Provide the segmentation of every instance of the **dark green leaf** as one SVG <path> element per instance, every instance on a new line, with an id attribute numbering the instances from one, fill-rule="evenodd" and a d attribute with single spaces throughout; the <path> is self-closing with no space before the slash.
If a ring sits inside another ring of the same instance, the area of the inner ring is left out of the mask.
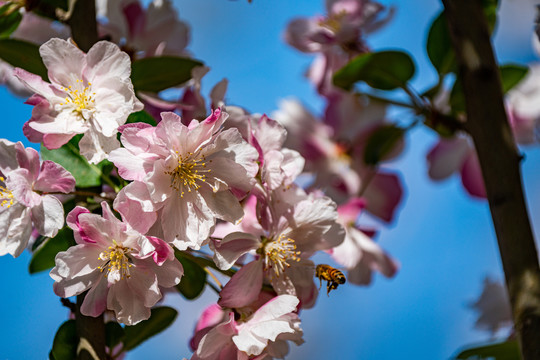
<path id="1" fill-rule="evenodd" d="M 24 41 L 13 39 L 0 39 L 0 58 L 13 66 L 18 67 L 40 76 L 45 80 L 48 80 L 47 71 L 39 53 L 39 48 L 37 45 Z"/>
<path id="2" fill-rule="evenodd" d="M 22 15 L 19 11 L 17 6 L 10 2 L 9 2 L 4 5 L 0 7 L 0 38 L 6 38 L 10 36 L 17 28 L 22 19 Z"/>
<path id="3" fill-rule="evenodd" d="M 503 89 L 503 93 L 505 94 L 515 86 L 527 75 L 528 69 L 527 67 L 511 64 L 505 64 L 500 67 L 501 80 Z"/>
<path id="4" fill-rule="evenodd" d="M 357 56 L 335 74 L 333 80 L 335 85 L 349 91 L 356 82 L 363 81 L 374 88 L 384 90 L 390 90 L 405 86 L 408 80 L 414 75 L 415 69 L 413 61 L 406 53 L 398 51 L 382 51 L 380 52 L 368 53 Z"/>
<path id="5" fill-rule="evenodd" d="M 447 21 L 444 12 L 441 12 L 433 22 L 429 31 L 426 47 L 427 49 L 427 53 L 431 62 L 439 74 L 443 75 L 452 72 L 456 71 L 455 55 L 453 50 L 448 28 Z"/>
<path id="6" fill-rule="evenodd" d="M 132 69 L 131 78 L 136 91 L 158 92 L 172 87 L 180 85 L 191 79 L 191 71 L 194 67 L 204 65 L 200 62 L 192 59 L 169 56 L 155 57 L 145 58 L 137 60 L 132 63 Z"/>
<path id="7" fill-rule="evenodd" d="M 76 352 L 79 340 L 76 331 L 76 324 L 75 320 L 68 320 L 61 325 L 57 332 L 53 341 L 53 344 L 51 352 L 52 355 L 55 360 L 72 360 L 76 359 Z"/>
<path id="8" fill-rule="evenodd" d="M 130 114 L 126 122 L 127 123 L 135 123 L 140 122 L 149 124 L 153 126 L 157 126 L 156 120 L 147 112 L 143 110 Z"/>
<path id="9" fill-rule="evenodd" d="M 41 16 L 49 18 L 53 20 L 58 20 L 57 13 L 56 13 L 58 8 L 67 11 L 68 7 L 68 0 L 26 0 L 25 5 L 26 9 L 31 11 Z"/>
<path id="10" fill-rule="evenodd" d="M 113 348 L 121 342 L 125 336 L 124 328 L 115 321 L 111 321 L 106 323 L 105 327 L 106 335 L 105 341 L 107 346 L 111 349 Z"/>
<path id="11" fill-rule="evenodd" d="M 177 316 L 177 312 L 175 309 L 168 307 L 159 307 L 152 309 L 151 316 L 148 320 L 145 320 L 133 326 L 126 326 L 124 329 L 125 333 L 124 344 L 124 349 L 127 351 L 136 347 L 153 336 L 161 332 L 171 325 Z"/>
<path id="12" fill-rule="evenodd" d="M 459 79 L 456 79 L 450 95 L 449 103 L 451 107 L 451 112 L 454 114 L 464 113 L 466 110 L 465 98 L 461 82 Z"/>
<path id="13" fill-rule="evenodd" d="M 520 360 L 521 357 L 517 341 L 509 341 L 507 342 L 497 343 L 479 347 L 468 349 L 464 351 L 457 355 L 456 359 L 463 360 Z"/>
<path id="14" fill-rule="evenodd" d="M 493 33 L 493 31 L 496 25 L 497 21 L 497 16 L 498 0 L 482 0 L 482 5 L 488 24 L 490 31 L 490 33 Z"/>
<path id="15" fill-rule="evenodd" d="M 29 272 L 32 274 L 52 268 L 55 264 L 55 257 L 58 252 L 67 250 L 71 246 L 76 245 L 73 236 L 73 232 L 70 228 L 66 227 L 59 231 L 57 235 L 53 238 L 50 238 L 41 244 L 33 254 L 32 258 L 29 265 Z"/>
<path id="16" fill-rule="evenodd" d="M 404 129 L 393 125 L 387 125 L 389 126 L 384 126 L 374 131 L 368 139 L 364 152 L 364 162 L 369 165 L 376 165 L 388 155 L 396 145 L 398 141 L 402 139 L 405 131 Z"/>
<path id="17" fill-rule="evenodd" d="M 103 168 L 107 163 L 106 161 L 96 165 L 90 164 L 84 157 L 79 154 L 79 150 L 78 143 L 83 135 L 77 135 L 59 149 L 49 150 L 42 145 L 41 150 L 42 160 L 51 160 L 61 165 L 73 175 L 76 180 L 77 186 L 82 188 L 86 187 L 97 186 L 101 184 L 101 175 Z"/>
<path id="18" fill-rule="evenodd" d="M 179 291 L 185 298 L 190 300 L 194 299 L 200 295 L 204 289 L 206 281 L 207 274 L 203 268 L 198 264 L 194 262 L 185 256 L 179 251 L 175 251 L 175 255 L 177 259 L 181 262 L 184 270 L 184 274 L 180 282 L 176 287 Z"/>

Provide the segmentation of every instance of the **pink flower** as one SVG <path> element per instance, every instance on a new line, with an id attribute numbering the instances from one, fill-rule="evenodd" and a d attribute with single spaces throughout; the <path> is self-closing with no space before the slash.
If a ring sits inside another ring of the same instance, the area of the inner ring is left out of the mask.
<path id="1" fill-rule="evenodd" d="M 21 142 L 14 143 L 0 138 L 0 255 L 10 254 L 17 258 L 27 246 L 32 232 L 32 225 L 42 235 L 53 238 L 64 224 L 64 213 L 62 203 L 54 196 L 46 193 L 69 193 L 75 189 L 75 179 L 61 166 L 51 161 L 45 161 L 40 165 L 39 155 L 37 151 L 31 148 L 24 148 Z"/>
<path id="2" fill-rule="evenodd" d="M 280 188 L 271 192 L 264 198 L 259 198 L 257 218 L 260 223 L 257 227 L 250 223 L 246 224 L 246 229 L 251 229 L 250 233 L 234 232 L 221 239 L 210 243 L 210 247 L 215 251 L 214 262 L 222 269 L 228 269 L 244 254 L 255 253 L 255 260 L 246 264 L 233 276 L 220 293 L 221 298 L 219 304 L 226 307 L 242 307 L 254 301 L 258 295 L 264 280 L 268 280 L 278 294 L 292 294 L 299 298 L 303 307 L 312 307 L 316 299 L 317 291 L 314 281 L 315 268 L 313 263 L 309 258 L 317 251 L 330 249 L 340 244 L 344 237 L 344 230 L 337 222 L 336 206 L 329 198 L 309 195 L 292 184 L 289 188 Z"/>
<path id="3" fill-rule="evenodd" d="M 77 134 L 85 134 L 79 143 L 80 151 L 91 163 L 97 163 L 104 159 L 110 151 L 119 146 L 116 136 L 119 126 L 124 124 L 130 113 L 142 110 L 142 104 L 135 96 L 130 78 L 131 66 L 129 56 L 112 43 L 103 41 L 97 43 L 85 54 L 69 41 L 58 39 L 52 39 L 40 47 L 40 54 L 48 70 L 48 75 L 51 83 L 44 82 L 40 77 L 21 69 L 15 69 L 15 75 L 37 94 L 28 99 L 28 103 L 35 106 L 32 113 L 32 117 L 24 126 L 25 135 L 32 141 L 41 141 L 49 149 L 59 148 Z"/>
<path id="4" fill-rule="evenodd" d="M 288 352 L 288 340 L 294 341 L 298 345 L 303 343 L 299 317 L 295 312 L 299 301 L 292 295 L 279 295 L 258 308 L 249 307 L 232 311 L 221 310 L 214 306 L 206 312 L 206 321 L 197 325 L 201 330 L 194 336 L 196 351 L 191 360 L 243 359 L 264 359 L 283 358 Z M 240 315 L 238 319 L 235 318 L 235 313 Z"/>
<path id="5" fill-rule="evenodd" d="M 486 192 L 479 161 L 475 150 L 469 138 L 465 137 L 457 136 L 450 139 L 445 139 L 441 138 L 432 148 L 427 155 L 427 159 L 429 168 L 429 175 L 431 179 L 438 181 L 446 178 L 456 172 L 460 173 L 463 185 L 470 195 L 481 198 L 486 198 Z"/>
<path id="6" fill-rule="evenodd" d="M 68 214 L 67 223 L 73 231 L 77 245 L 57 254 L 55 267 L 51 270 L 50 275 L 55 281 L 54 290 L 58 296 L 65 298 L 77 295 L 89 290 L 81 307 L 81 312 L 88 316 L 98 316 L 107 309 L 114 311 L 117 320 L 130 326 L 150 317 L 150 309 L 162 296 L 159 287 L 171 287 L 178 284 L 183 273 L 182 265 L 174 256 L 174 250 L 161 239 L 144 236 L 132 228 L 128 224 L 117 219 L 106 202 L 101 202 L 103 216 L 91 213 L 85 208 L 77 207 Z"/>
<path id="7" fill-rule="evenodd" d="M 109 18 L 107 22 L 101 25 L 100 32 L 111 36 L 113 41 L 118 44 L 123 44 L 123 48 L 139 57 L 146 57 L 168 55 L 186 55 L 186 47 L 189 41 L 189 29 L 186 23 L 178 19 L 178 15 L 170 0 L 153 0 L 145 10 L 139 1 L 127 0 L 121 1 L 97 1 L 97 10 L 99 15 Z"/>
<path id="8" fill-rule="evenodd" d="M 339 221 L 344 227 L 346 231 L 346 235 L 342 244 L 329 251 L 335 261 L 343 266 L 347 269 L 347 280 L 351 283 L 361 285 L 366 285 L 370 284 L 373 271 L 378 271 L 387 277 L 393 277 L 396 273 L 399 266 L 395 261 L 368 236 L 367 231 L 363 231 L 357 227 L 356 220 L 365 206 L 364 199 L 354 198 L 347 203 L 338 207 Z"/>
<path id="9" fill-rule="evenodd" d="M 129 125 L 123 128 L 122 142 L 125 147 L 111 152 L 110 160 L 118 167 L 120 176 L 126 179 L 135 181 L 123 189 L 121 199 L 131 199 L 140 202 L 145 209 L 151 208 L 153 212 L 158 211 L 158 220 L 150 231 L 158 236 L 162 233 L 165 241 L 171 242 L 182 251 L 190 247 L 197 250 L 212 232 L 217 218 L 234 223 L 240 221 L 243 216 L 243 210 L 235 194 L 246 194 L 254 184 L 254 177 L 258 171 L 256 150 L 244 141 L 237 129 L 219 130 L 228 115 L 217 108 L 210 117 L 200 123 L 194 119 L 188 126 L 183 125 L 179 116 L 173 113 L 162 113 L 162 120 L 155 128 L 150 126 Z M 125 206 L 115 207 L 122 213 L 128 212 L 127 201 Z M 145 213 L 140 213 L 138 219 L 133 219 L 134 223 L 144 221 Z"/>

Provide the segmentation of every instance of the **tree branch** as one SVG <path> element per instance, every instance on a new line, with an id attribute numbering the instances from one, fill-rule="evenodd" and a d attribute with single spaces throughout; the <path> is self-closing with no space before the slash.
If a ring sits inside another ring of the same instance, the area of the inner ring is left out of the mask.
<path id="1" fill-rule="evenodd" d="M 540 279 L 540 273 L 537 252 L 524 199 L 519 163 L 520 157 L 506 116 L 498 67 L 493 54 L 487 22 L 480 0 L 442 0 L 444 5 L 454 49 L 456 53 L 459 67 L 459 75 L 462 82 L 466 101 L 467 119 L 467 126 L 475 145 L 480 162 L 493 221 L 496 233 L 512 309 L 515 326 L 524 360 L 540 360 Z"/>
<path id="2" fill-rule="evenodd" d="M 80 49 L 86 52 L 98 41 L 98 37 L 96 17 L 96 9 L 94 0 L 69 0 L 69 8 L 67 12 L 57 9 L 57 16 L 64 21 L 70 26 L 72 37 L 74 41 Z"/>
<path id="3" fill-rule="evenodd" d="M 105 325 L 104 323 L 103 314 L 97 317 L 84 316 L 80 311 L 86 292 L 82 294 L 77 296 L 76 317 L 76 324 L 77 334 L 79 338 L 79 344 L 77 350 L 77 360 L 102 360 L 106 359 L 105 346 Z"/>

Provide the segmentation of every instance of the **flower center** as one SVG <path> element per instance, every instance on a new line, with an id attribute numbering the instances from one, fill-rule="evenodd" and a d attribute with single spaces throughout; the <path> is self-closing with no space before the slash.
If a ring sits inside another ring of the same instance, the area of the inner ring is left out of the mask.
<path id="1" fill-rule="evenodd" d="M 0 177 L 0 206 L 2 207 L 5 206 L 8 208 L 12 206 L 14 203 L 14 197 L 11 190 L 10 190 L 6 187 L 4 181 L 6 180 L 2 177 Z M 1 184 L 2 183 L 4 183 L 4 185 Z"/>
<path id="2" fill-rule="evenodd" d="M 120 245 L 113 239 L 113 246 L 109 246 L 106 251 L 100 252 L 99 259 L 105 262 L 97 268 L 102 272 L 105 271 L 105 276 L 112 280 L 117 281 L 130 277 L 129 270 L 132 266 L 130 259 L 128 256 L 134 249 Z"/>
<path id="3" fill-rule="evenodd" d="M 319 21 L 319 26 L 325 27 L 335 33 L 339 32 L 341 30 L 343 18 L 348 15 L 346 11 L 344 10 L 343 10 L 339 12 L 331 15 L 330 15 L 322 20 Z"/>
<path id="4" fill-rule="evenodd" d="M 189 151 L 185 157 L 181 155 L 176 150 L 178 165 L 172 170 L 165 173 L 171 176 L 171 184 L 170 186 L 180 193 L 180 196 L 183 197 L 185 193 L 185 188 L 189 193 L 193 190 L 198 190 L 201 186 L 200 182 L 205 182 L 207 178 L 205 174 L 211 172 L 211 169 L 206 169 L 206 159 L 204 155 L 200 157 L 193 156 L 194 154 Z"/>
<path id="5" fill-rule="evenodd" d="M 77 112 L 82 118 L 87 119 L 83 113 L 83 110 L 88 110 L 94 105 L 92 104 L 96 101 L 92 98 L 95 96 L 95 92 L 90 92 L 91 83 L 89 82 L 87 87 L 82 88 L 83 84 L 83 80 L 77 79 L 75 89 L 71 86 L 62 89 L 68 94 L 65 98 L 65 102 L 60 104 L 62 106 L 67 106 L 72 108 L 74 112 Z"/>
<path id="6" fill-rule="evenodd" d="M 263 242 L 263 250 L 265 270 L 273 269 L 276 276 L 279 277 L 287 268 L 291 266 L 289 262 L 294 261 L 299 262 L 301 252 L 296 250 L 295 241 L 290 238 L 286 238 L 281 234 L 277 240 L 270 241 L 266 243 Z"/>

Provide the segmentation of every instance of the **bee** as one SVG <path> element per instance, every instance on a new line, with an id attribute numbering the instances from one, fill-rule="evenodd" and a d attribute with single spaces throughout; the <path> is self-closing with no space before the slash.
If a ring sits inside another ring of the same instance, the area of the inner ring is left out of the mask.
<path id="1" fill-rule="evenodd" d="M 319 264 L 316 268 L 315 277 L 319 278 L 320 282 L 319 290 L 322 286 L 322 281 L 325 280 L 327 281 L 327 294 L 328 296 L 330 291 L 337 288 L 339 284 L 343 284 L 347 281 L 344 275 L 341 271 L 326 264 Z"/>

